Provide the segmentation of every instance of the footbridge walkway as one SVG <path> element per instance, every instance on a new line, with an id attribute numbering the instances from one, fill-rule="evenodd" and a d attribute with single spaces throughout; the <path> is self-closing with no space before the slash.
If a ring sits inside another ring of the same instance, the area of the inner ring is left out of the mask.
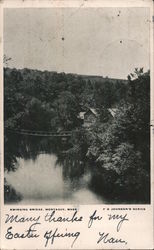
<path id="1" fill-rule="evenodd" d="M 62 131 L 58 132 L 48 131 L 29 130 L 21 129 L 12 129 L 7 127 L 3 127 L 7 130 L 6 131 L 14 133 L 23 135 L 36 136 L 51 137 L 70 137 L 72 133 L 72 131 Z"/>

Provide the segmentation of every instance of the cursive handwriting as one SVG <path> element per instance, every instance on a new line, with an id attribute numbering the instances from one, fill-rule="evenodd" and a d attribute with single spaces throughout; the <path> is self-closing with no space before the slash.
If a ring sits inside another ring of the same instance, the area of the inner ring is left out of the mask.
<path id="1" fill-rule="evenodd" d="M 44 220 L 48 222 L 73 222 L 71 223 L 76 222 L 80 222 L 84 219 L 83 218 L 82 216 L 78 217 L 77 213 L 79 212 L 75 211 L 71 217 L 62 217 L 60 216 L 56 217 L 55 212 L 56 211 L 52 211 L 52 213 L 48 213 L 45 215 L 45 219 Z"/>
<path id="2" fill-rule="evenodd" d="M 97 242 L 98 245 L 100 242 L 107 244 L 106 243 L 114 244 L 115 243 L 120 243 L 127 244 L 127 242 L 126 241 L 121 239 L 122 238 L 118 239 L 114 238 L 115 237 L 110 237 L 109 233 L 102 232 L 104 233 L 99 232 L 99 238 Z"/>
<path id="3" fill-rule="evenodd" d="M 22 239 L 27 238 L 38 238 L 39 236 L 39 234 L 35 233 L 38 231 L 35 229 L 36 225 L 38 225 L 41 223 L 37 223 L 37 222 L 33 224 L 28 228 L 29 229 L 24 232 L 26 233 L 21 233 L 17 232 L 13 233 L 12 230 L 14 228 L 10 227 L 7 229 L 7 233 L 5 234 L 5 238 L 9 240 L 16 238 L 16 239 L 18 238 Z"/>
<path id="4" fill-rule="evenodd" d="M 127 215 L 126 213 L 123 217 L 123 215 L 113 214 L 114 215 L 110 214 L 107 216 L 109 216 L 109 220 L 120 220 L 118 224 L 117 225 L 117 232 L 119 232 L 122 225 L 124 221 L 128 221 L 129 219 L 128 220 Z"/>
<path id="5" fill-rule="evenodd" d="M 32 222 L 38 222 L 40 220 L 40 216 L 36 217 L 23 217 L 25 216 L 20 217 L 17 215 L 12 215 L 6 214 L 6 218 L 5 223 L 9 223 L 7 222 L 13 223 L 13 222 L 17 223 Z"/>
<path id="6" fill-rule="evenodd" d="M 70 233 L 72 232 L 67 232 L 67 228 L 65 233 L 60 233 L 58 232 L 58 228 L 54 229 L 56 230 L 45 231 L 47 232 L 44 235 L 45 241 L 46 239 L 45 244 L 45 246 L 46 248 L 50 239 L 50 244 L 54 244 L 55 237 L 56 238 L 63 238 L 67 237 L 70 238 L 74 238 L 73 242 L 72 242 L 71 246 L 72 248 L 75 242 L 78 238 L 80 234 L 80 232 Z"/>
<path id="7" fill-rule="evenodd" d="M 96 229 L 97 236 L 96 240 L 97 244 L 101 243 L 106 244 L 127 244 L 127 242 L 118 235 L 118 238 L 112 236 L 112 231 L 107 230 L 105 233 L 105 227 L 102 233 L 100 228 L 106 223 L 106 219 L 103 224 L 103 218 L 107 219 L 108 222 L 111 221 L 109 224 L 113 224 L 114 229 L 117 235 L 121 233 L 117 233 L 121 230 L 123 224 L 130 220 L 126 214 L 112 214 L 112 212 L 109 214 L 100 215 L 96 209 L 89 214 L 87 218 L 87 223 L 84 217 L 80 215 L 78 211 L 73 211 L 67 215 L 63 213 L 61 216 L 54 210 L 50 212 L 46 212 L 42 218 L 41 215 L 35 216 L 25 216 L 25 214 L 20 216 L 16 214 L 11 213 L 10 215 L 6 214 L 5 222 L 6 224 L 5 239 L 9 240 L 18 239 L 32 239 L 43 238 L 43 243 L 45 247 L 51 247 L 55 243 L 62 241 L 66 239 L 70 241 L 70 247 L 73 247 L 78 238 L 82 236 L 82 232 L 76 228 L 74 232 L 66 228 L 62 229 L 63 228 L 58 228 L 58 224 L 59 225 L 65 224 L 62 226 L 69 225 L 73 223 L 79 226 L 83 220 L 89 228 L 93 228 L 93 226 L 95 231 Z M 41 223 L 41 219 L 43 219 L 43 226 L 52 225 L 48 228 L 44 228 L 43 231 L 39 231 Z M 22 224 L 25 223 L 23 230 L 21 232 L 20 226 L 18 230 L 16 228 Z M 51 226 L 55 225 L 55 227 Z"/>
<path id="8" fill-rule="evenodd" d="M 92 225 L 94 223 L 92 222 L 96 220 L 100 220 L 103 218 L 99 216 L 96 216 L 97 211 L 96 209 L 90 217 L 89 218 L 88 227 L 89 229 Z"/>

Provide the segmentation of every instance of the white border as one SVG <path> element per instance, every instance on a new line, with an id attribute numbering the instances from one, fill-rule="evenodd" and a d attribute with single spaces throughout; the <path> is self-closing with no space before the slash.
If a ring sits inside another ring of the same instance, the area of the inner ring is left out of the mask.
<path id="1" fill-rule="evenodd" d="M 154 82 L 153 59 L 153 52 L 154 54 L 153 45 L 153 22 L 152 18 L 153 14 L 153 0 L 135 0 L 137 1 L 131 0 L 117 0 L 119 1 L 111 0 L 87 0 L 83 1 L 77 0 L 54 0 L 50 1 L 44 0 L 6 0 L 0 2 L 0 35 L 1 33 L 0 40 L 0 54 L 3 55 L 3 9 L 6 8 L 50 8 L 58 8 L 56 7 L 67 8 L 71 7 L 78 8 L 87 8 L 122 7 L 150 7 L 150 14 L 151 18 L 150 23 L 150 60 L 151 94 L 151 121 L 154 121 L 154 87 L 153 80 Z M 27 207 L 32 207 L 27 205 L 4 205 L 4 173 L 4 150 L 3 146 L 4 141 L 3 132 L 3 77 L 3 67 L 0 67 L 0 99 L 1 103 L 0 108 L 1 108 L 0 117 L 0 132 L 1 138 L 0 142 L 1 164 L 1 208 L 2 212 L 5 208 L 14 207 L 18 207 L 22 208 Z M 154 212 L 153 203 L 154 205 L 154 144 L 154 129 L 151 125 L 151 185 L 151 204 L 145 204 L 141 205 L 137 204 L 133 205 L 116 205 L 116 207 L 152 207 Z M 34 208 L 41 207 L 47 207 L 50 205 L 41 206 L 43 205 L 33 205 Z M 3 57 L 0 57 L 0 64 L 3 65 Z M 105 206 L 115 207 L 115 205 L 102 205 Z M 149 218 L 152 222 L 154 218 L 153 216 Z M 88 205 L 81 205 L 88 208 Z M 91 205 L 91 207 L 95 207 L 95 205 Z M 154 227 L 153 229 L 153 236 L 154 234 Z M 52 206 L 53 207 L 60 207 L 58 206 Z M 2 224 L 2 217 L 1 222 Z"/>

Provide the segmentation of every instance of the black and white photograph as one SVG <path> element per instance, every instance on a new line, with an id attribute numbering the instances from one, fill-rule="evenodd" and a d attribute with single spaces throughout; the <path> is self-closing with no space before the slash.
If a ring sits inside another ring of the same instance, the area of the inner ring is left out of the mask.
<path id="1" fill-rule="evenodd" d="M 4 204 L 27 205 L 98 204 L 150 204 L 150 180 L 151 176 L 150 165 L 150 46 L 150 9 L 145 7 L 127 7 L 75 8 L 71 7 L 61 8 L 28 8 L 5 8 L 3 15 L 3 77 L 4 99 Z"/>

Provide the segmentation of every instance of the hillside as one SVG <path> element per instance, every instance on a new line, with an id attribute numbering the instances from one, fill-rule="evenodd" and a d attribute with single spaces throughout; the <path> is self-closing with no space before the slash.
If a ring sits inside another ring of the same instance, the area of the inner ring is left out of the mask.
<path id="1" fill-rule="evenodd" d="M 68 78 L 73 77 L 71 78 L 77 79 L 79 78 L 84 80 L 86 81 L 97 82 L 101 82 L 103 83 L 107 81 L 109 82 L 116 83 L 117 81 L 119 82 L 126 83 L 129 81 L 125 79 L 122 79 L 114 78 L 99 76 L 101 75 L 86 75 L 71 73 L 67 73 L 61 72 L 59 73 L 55 71 L 44 71 L 32 69 L 28 69 L 26 68 L 22 69 L 8 68 L 4 68 L 8 71 L 6 73 L 8 74 L 14 71 L 17 71 L 21 73 L 22 74 L 35 75 L 35 76 L 40 75 L 46 75 L 50 77 L 52 77 L 54 75 L 64 75 Z"/>

